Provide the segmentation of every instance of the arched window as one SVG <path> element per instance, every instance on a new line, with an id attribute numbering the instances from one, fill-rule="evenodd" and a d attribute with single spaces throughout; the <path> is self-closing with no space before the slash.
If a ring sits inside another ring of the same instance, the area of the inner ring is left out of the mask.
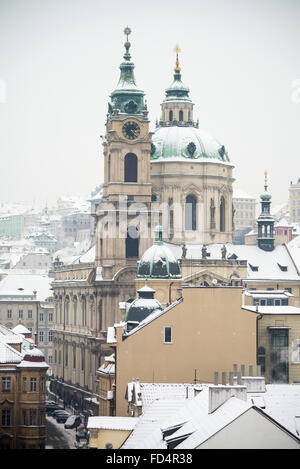
<path id="1" fill-rule="evenodd" d="M 152 194 L 151 197 L 151 202 L 156 202 L 157 200 L 157 195 L 156 194 Z"/>
<path id="2" fill-rule="evenodd" d="M 171 109 L 169 112 L 169 121 L 173 121 L 173 112 Z"/>
<path id="3" fill-rule="evenodd" d="M 126 246 L 126 258 L 135 258 L 139 257 L 139 233 L 136 227 L 134 226 L 129 226 L 127 231 Z"/>
<path id="4" fill-rule="evenodd" d="M 185 209 L 185 229 L 188 230 L 196 231 L 197 227 L 197 201 L 196 197 L 192 195 L 188 195 L 186 198 Z"/>
<path id="5" fill-rule="evenodd" d="M 220 206 L 220 232 L 225 232 L 225 200 L 223 196 L 221 197 Z"/>
<path id="6" fill-rule="evenodd" d="M 124 164 L 124 182 L 137 182 L 138 168 L 138 162 L 137 157 L 136 155 L 132 153 L 128 153 L 125 157 Z"/>
<path id="7" fill-rule="evenodd" d="M 183 121 L 183 112 L 181 109 L 179 112 L 179 121 Z"/>

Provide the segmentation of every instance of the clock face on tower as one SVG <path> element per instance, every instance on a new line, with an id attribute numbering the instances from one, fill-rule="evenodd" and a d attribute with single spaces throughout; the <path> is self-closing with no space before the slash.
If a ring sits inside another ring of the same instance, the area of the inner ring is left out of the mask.
<path id="1" fill-rule="evenodd" d="M 129 121 L 125 123 L 122 128 L 122 132 L 124 137 L 130 140 L 133 140 L 137 138 L 140 134 L 140 128 L 138 124 L 136 122 L 132 121 Z"/>

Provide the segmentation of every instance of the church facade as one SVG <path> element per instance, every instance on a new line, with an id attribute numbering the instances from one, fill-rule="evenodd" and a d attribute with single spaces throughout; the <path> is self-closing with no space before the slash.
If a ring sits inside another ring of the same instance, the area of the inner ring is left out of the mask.
<path id="1" fill-rule="evenodd" d="M 126 37 L 124 59 L 120 66 L 120 79 L 115 90 L 111 93 L 106 122 L 106 132 L 103 139 L 104 171 L 103 197 L 92 213 L 95 229 L 94 243 L 90 250 L 93 257 L 83 256 L 73 265 L 61 265 L 58 259 L 55 267 L 53 284 L 56 318 L 56 324 L 53 330 L 54 350 L 52 389 L 68 403 L 80 408 L 89 407 L 97 412 L 98 406 L 93 406 L 93 398 L 97 395 L 96 372 L 103 362 L 103 356 L 111 353 L 106 344 L 106 329 L 121 320 L 120 303 L 130 303 L 137 297 L 136 292 L 145 285 L 145 278 L 156 293 L 156 297 L 164 307 L 177 299 L 182 285 L 226 285 L 239 286 L 248 275 L 247 260 L 232 244 L 234 212 L 232 202 L 233 167 L 224 146 L 200 128 L 193 115 L 193 104 L 188 89 L 182 82 L 178 56 L 180 48 L 176 47 L 176 62 L 172 84 L 166 89 L 165 98 L 161 106 L 161 117 L 154 132 L 149 131 L 148 112 L 144 93 L 136 84 L 128 37 L 131 29 L 125 28 Z M 162 249 L 164 254 L 150 261 L 151 274 L 142 274 L 140 261 L 145 253 L 150 254 L 156 225 L 162 226 L 155 251 Z M 173 275 L 169 267 L 172 255 L 178 261 L 180 272 Z"/>

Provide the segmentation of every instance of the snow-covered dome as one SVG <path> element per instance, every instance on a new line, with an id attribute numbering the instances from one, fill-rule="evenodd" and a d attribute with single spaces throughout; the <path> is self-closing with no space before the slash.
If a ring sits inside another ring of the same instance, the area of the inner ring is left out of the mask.
<path id="1" fill-rule="evenodd" d="M 162 160 L 166 159 L 180 161 L 192 160 L 196 162 L 201 162 L 204 160 L 216 160 L 227 164 L 230 160 L 224 146 L 217 140 L 201 129 L 193 126 L 170 125 L 172 126 L 159 126 L 154 132 L 152 139 L 152 148 L 151 161 Z"/>
<path id="2" fill-rule="evenodd" d="M 158 226 L 156 229 L 154 245 L 147 249 L 138 263 L 136 278 L 181 278 L 180 266 L 178 261 L 171 250 L 164 243 L 162 239 L 162 227 Z"/>
<path id="3" fill-rule="evenodd" d="M 138 290 L 139 297 L 132 302 L 126 312 L 125 320 L 128 324 L 127 325 L 127 331 L 129 331 L 135 327 L 148 316 L 154 312 L 158 310 L 163 310 L 163 308 L 159 301 L 154 298 L 155 290 L 147 286 L 146 286 Z"/>

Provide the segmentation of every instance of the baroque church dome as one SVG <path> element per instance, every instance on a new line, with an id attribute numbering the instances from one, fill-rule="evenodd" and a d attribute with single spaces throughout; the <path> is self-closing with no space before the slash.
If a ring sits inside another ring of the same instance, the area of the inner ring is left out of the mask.
<path id="1" fill-rule="evenodd" d="M 157 278 L 161 279 L 172 278 L 181 278 L 180 266 L 178 260 L 170 249 L 164 243 L 162 239 L 162 227 L 158 226 L 155 231 L 155 240 L 154 245 L 147 249 L 138 263 L 136 278 Z"/>
<path id="2" fill-rule="evenodd" d="M 152 138 L 151 162 L 158 160 L 163 161 L 180 161 L 193 160 L 196 162 L 206 162 L 214 160 L 217 162 L 229 163 L 229 158 L 224 146 L 217 140 L 206 132 L 199 128 L 199 124 L 193 121 L 193 103 L 189 96 L 189 89 L 184 84 L 181 79 L 181 68 L 179 67 L 178 54 L 181 50 L 176 46 L 177 57 L 173 82 L 165 91 L 166 95 L 162 105 L 162 114 L 160 122 L 157 125 Z"/>
<path id="3" fill-rule="evenodd" d="M 152 138 L 152 150 L 151 161 L 168 159 L 168 161 L 172 160 L 179 161 L 194 160 L 195 162 L 199 161 L 216 160 L 219 162 L 229 162 L 229 158 L 225 149 L 217 140 L 201 129 L 190 126 L 172 125 L 174 126 L 161 126 L 156 129 Z"/>

